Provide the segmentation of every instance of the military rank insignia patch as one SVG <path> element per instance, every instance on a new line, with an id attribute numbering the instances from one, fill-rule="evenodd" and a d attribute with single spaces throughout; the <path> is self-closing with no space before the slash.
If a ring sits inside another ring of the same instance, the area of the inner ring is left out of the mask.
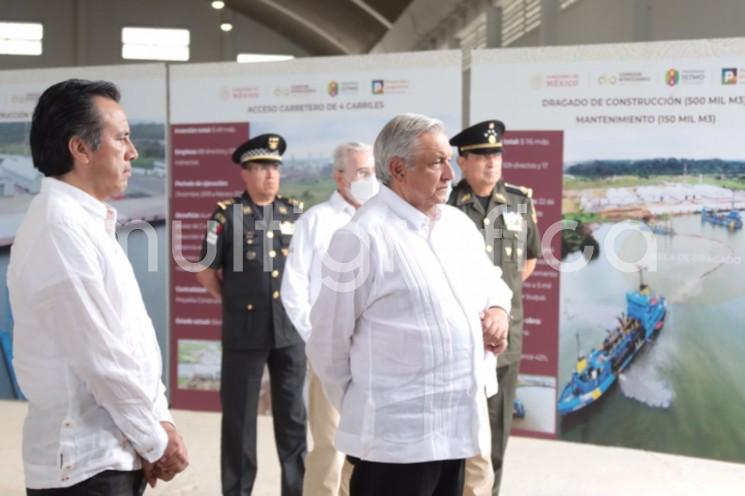
<path id="1" fill-rule="evenodd" d="M 290 235 L 294 234 L 294 230 L 295 228 L 294 223 L 287 221 L 280 223 L 280 230 L 281 234 L 286 235 Z"/>
<path id="2" fill-rule="evenodd" d="M 511 212 L 507 211 L 502 213 L 506 229 L 512 231 L 522 231 L 523 227 L 523 220 L 522 215 L 516 212 Z"/>

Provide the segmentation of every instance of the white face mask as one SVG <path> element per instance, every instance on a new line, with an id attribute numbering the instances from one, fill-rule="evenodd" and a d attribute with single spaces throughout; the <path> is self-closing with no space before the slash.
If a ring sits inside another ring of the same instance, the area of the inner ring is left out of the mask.
<path id="1" fill-rule="evenodd" d="M 379 183 L 373 174 L 367 177 L 350 183 L 349 190 L 350 193 L 361 205 L 377 194 L 379 190 Z"/>

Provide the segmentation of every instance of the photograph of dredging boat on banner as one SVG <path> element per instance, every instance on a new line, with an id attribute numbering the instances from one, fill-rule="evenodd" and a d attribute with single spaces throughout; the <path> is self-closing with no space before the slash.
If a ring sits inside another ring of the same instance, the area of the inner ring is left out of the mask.
<path id="1" fill-rule="evenodd" d="M 567 130 L 565 141 L 559 367 L 556 409 L 559 415 L 559 437 L 566 440 L 645 449 L 741 462 L 745 461 L 745 427 L 740 420 L 745 407 L 745 329 L 742 324 L 742 310 L 745 306 L 745 236 L 741 217 L 745 206 L 745 148 L 741 143 L 742 129 L 626 132 Z"/>

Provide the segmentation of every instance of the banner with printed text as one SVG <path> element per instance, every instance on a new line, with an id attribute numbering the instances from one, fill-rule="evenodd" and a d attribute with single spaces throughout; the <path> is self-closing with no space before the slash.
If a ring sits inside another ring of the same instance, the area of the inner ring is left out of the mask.
<path id="1" fill-rule="evenodd" d="M 515 422 L 518 432 L 578 441 L 745 462 L 745 430 L 740 419 L 745 408 L 745 335 L 741 321 L 745 300 L 745 239 L 741 218 L 745 197 L 745 39 L 712 40 L 556 48 L 483 50 L 473 52 L 470 116 L 473 123 L 490 118 L 504 119 L 507 127 L 503 174 L 509 181 L 533 188 L 543 239 L 543 257 L 534 276 L 526 281 L 526 337 L 517 396 L 524 406 L 523 417 Z"/>
<path id="2" fill-rule="evenodd" d="M 335 187 L 331 175 L 333 149 L 339 144 L 353 140 L 372 144 L 383 125 L 398 113 L 417 112 L 441 119 L 451 131 L 461 124 L 461 54 L 456 51 L 305 59 L 263 64 L 206 64 L 173 66 L 170 71 L 170 108 L 172 148 L 171 217 L 174 229 L 171 296 L 172 387 L 174 406 L 197 409 L 219 409 L 221 317 L 220 306 L 197 281 L 187 264 L 198 260 L 208 218 L 218 202 L 239 195 L 243 189 L 238 167 L 229 160 L 231 152 L 249 137 L 269 132 L 280 133 L 288 142 L 281 169 L 281 195 L 303 201 L 306 207 L 327 199 Z"/>

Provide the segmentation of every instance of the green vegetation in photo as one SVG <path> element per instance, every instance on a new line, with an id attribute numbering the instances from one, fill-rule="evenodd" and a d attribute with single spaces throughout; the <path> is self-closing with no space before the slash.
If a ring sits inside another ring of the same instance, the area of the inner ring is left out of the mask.
<path id="1" fill-rule="evenodd" d="M 29 144 L 22 143 L 12 143 L 7 144 L 0 144 L 0 154 L 29 156 L 30 158 L 31 153 Z"/>
<path id="2" fill-rule="evenodd" d="M 579 251 L 590 261 L 597 259 L 600 253 L 600 249 L 599 244 L 593 235 L 592 229 L 590 225 L 601 220 L 598 215 L 589 213 L 580 212 L 564 215 L 562 221 L 564 229 L 561 232 L 562 236 L 561 241 L 561 259 L 564 260 L 571 253 Z M 591 252 L 585 253 L 585 248 L 590 248 Z"/>
<path id="3" fill-rule="evenodd" d="M 597 177 L 597 178 L 569 176 L 565 175 L 563 179 L 563 188 L 568 190 L 596 189 L 647 186 L 658 186 L 665 183 L 688 184 L 707 184 L 733 190 L 745 190 L 745 176 L 739 177 L 721 177 L 714 175 L 685 175 L 661 175 L 644 177 L 630 176 Z"/>
<path id="4" fill-rule="evenodd" d="M 563 214 L 563 221 L 575 221 L 581 224 L 589 224 L 598 222 L 602 221 L 601 217 L 597 213 L 579 212 L 568 214 Z"/>
<path id="5" fill-rule="evenodd" d="M 178 344 L 178 363 L 185 364 L 197 363 L 199 356 L 210 344 L 209 342 L 197 340 L 180 340 Z"/>
<path id="6" fill-rule="evenodd" d="M 708 175 L 737 176 L 745 175 L 745 161 L 714 159 L 659 158 L 658 158 L 638 160 L 592 160 L 574 164 L 566 168 L 566 173 L 575 176 L 591 178 L 601 178 L 613 176 L 637 176 L 641 178 L 664 175 L 675 176 L 691 175 L 696 176 L 700 174 Z"/>
<path id="7" fill-rule="evenodd" d="M 293 198 L 304 203 L 304 211 L 319 203 L 327 200 L 336 188 L 335 182 L 330 178 L 318 178 L 316 179 L 288 180 L 283 180 L 281 187 L 281 194 L 286 197 Z"/>
<path id="8" fill-rule="evenodd" d="M 163 140 L 165 135 L 165 126 L 161 123 L 131 123 L 130 130 L 134 140 L 144 139 L 149 140 Z"/>
<path id="9" fill-rule="evenodd" d="M 157 158 L 152 158 L 144 157 L 140 156 L 139 158 L 131 162 L 132 167 L 137 168 L 148 170 L 152 170 L 154 168 L 154 164 Z"/>

